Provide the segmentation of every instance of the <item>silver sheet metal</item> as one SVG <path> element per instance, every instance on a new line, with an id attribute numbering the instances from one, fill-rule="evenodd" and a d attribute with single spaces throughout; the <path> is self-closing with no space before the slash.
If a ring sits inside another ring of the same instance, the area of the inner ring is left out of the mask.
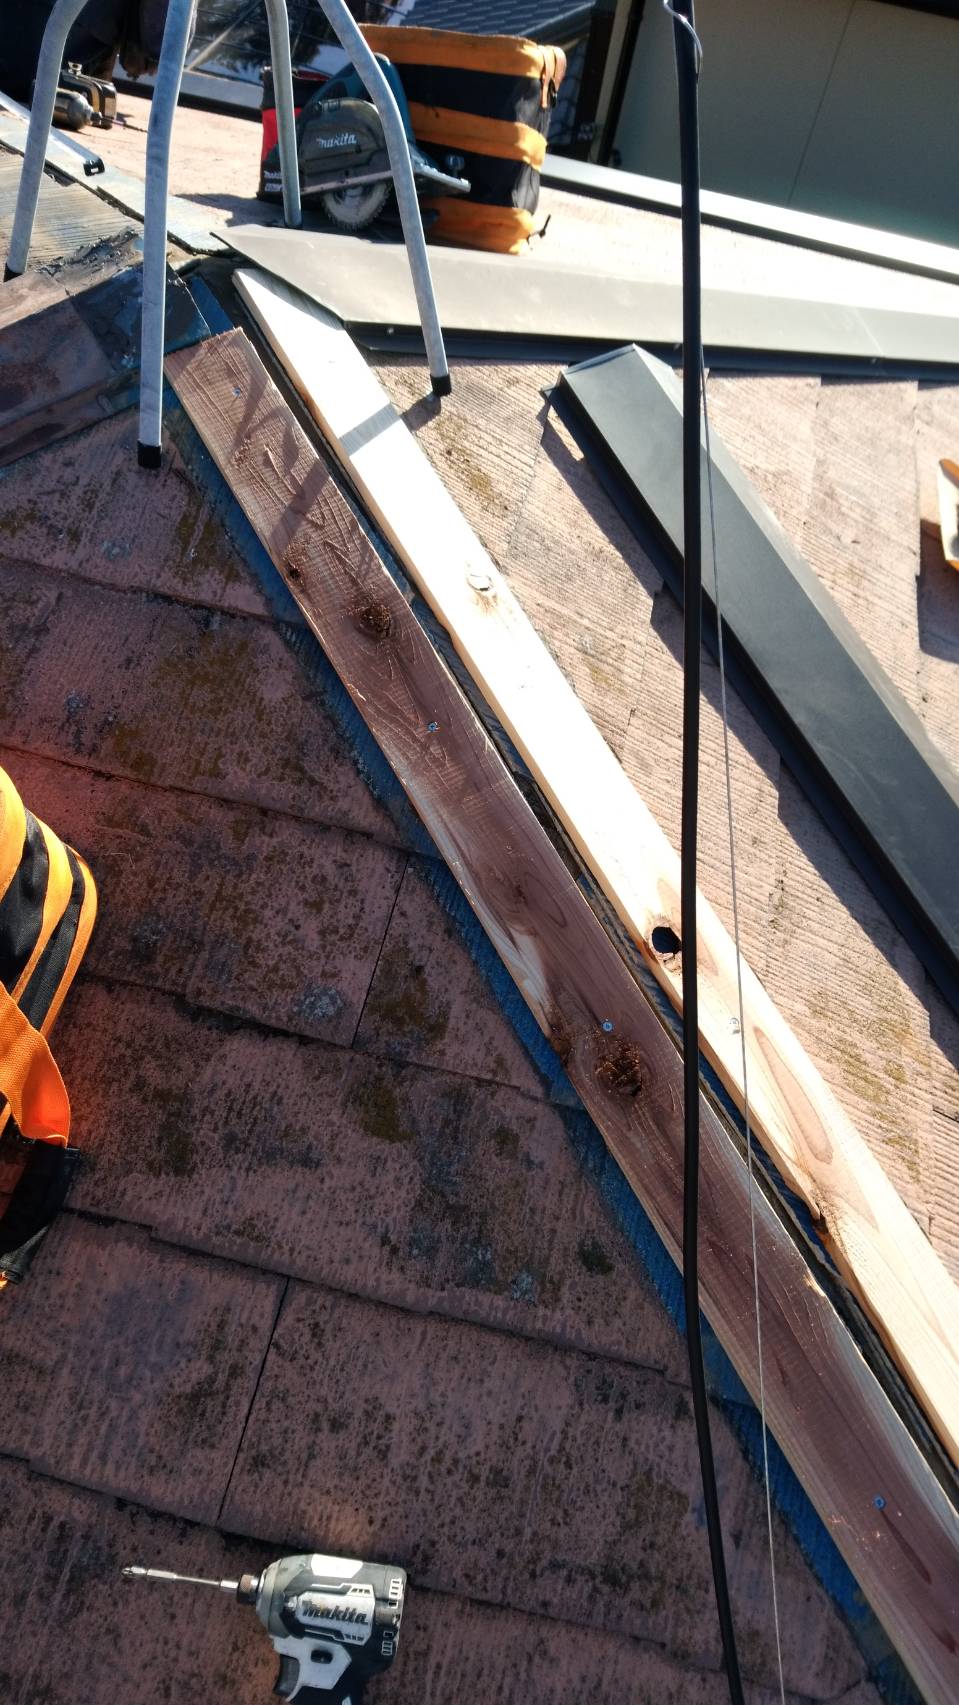
<path id="1" fill-rule="evenodd" d="M 959 249 L 890 230 L 885 230 L 704 189 L 700 197 L 703 222 L 875 264 L 950 282 L 959 282 Z M 591 164 L 578 160 L 547 154 L 541 176 L 544 186 L 638 208 L 680 214 L 681 186 L 676 182 Z"/>
<path id="2" fill-rule="evenodd" d="M 431 250 L 431 270 L 445 330 L 481 340 L 536 340 L 607 348 L 633 342 L 656 348 L 674 348 L 682 342 L 680 285 L 593 271 L 552 261 L 537 251 L 515 257 L 436 247 Z M 919 314 L 861 305 L 706 289 L 703 294 L 703 333 L 707 350 L 736 352 L 813 367 L 818 363 L 899 364 L 921 370 L 959 366 L 959 316 Z M 359 333 L 377 327 L 387 336 L 413 333 L 419 323 L 403 247 L 324 231 L 290 231 L 280 228 L 247 226 L 227 229 L 222 235 L 239 254 L 304 292 Z"/>

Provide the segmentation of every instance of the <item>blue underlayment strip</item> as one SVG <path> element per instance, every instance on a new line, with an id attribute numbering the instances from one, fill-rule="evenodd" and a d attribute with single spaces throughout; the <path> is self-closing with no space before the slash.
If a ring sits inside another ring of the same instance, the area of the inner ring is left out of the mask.
<path id="1" fill-rule="evenodd" d="M 548 1087 L 584 1172 L 591 1176 L 680 1334 L 685 1325 L 681 1275 L 600 1134 L 579 1101 L 564 1070 L 416 814 L 382 752 L 311 632 L 266 552 L 172 392 L 165 387 L 164 422 L 195 479 L 206 489 L 211 504 L 260 586 L 288 643 L 347 741 L 360 774 L 410 847 L 422 856 L 423 875 Z M 772 1497 L 813 1571 L 849 1625 L 875 1685 L 890 1705 L 923 1705 L 922 1699 L 776 1442 L 768 1438 Z M 704 1320 L 704 1353 L 709 1386 L 758 1477 L 763 1472 L 760 1416 L 710 1326 Z M 202 281 L 192 279 L 199 306 L 213 331 L 229 329 L 231 323 Z M 406 595 L 409 583 L 355 505 L 351 504 L 364 531 Z M 659 988 L 644 974 L 665 1017 L 675 1018 Z M 702 1071 L 732 1108 L 705 1060 Z"/>

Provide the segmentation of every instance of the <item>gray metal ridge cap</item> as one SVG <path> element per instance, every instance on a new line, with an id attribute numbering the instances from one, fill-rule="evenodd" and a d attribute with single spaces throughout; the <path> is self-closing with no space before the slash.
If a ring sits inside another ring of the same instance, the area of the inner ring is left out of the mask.
<path id="1" fill-rule="evenodd" d="M 759 236 L 832 252 L 902 271 L 919 273 L 951 282 L 959 281 L 959 248 L 899 232 L 703 188 L 701 195 L 702 220 Z M 678 182 L 552 155 L 547 151 L 541 175 L 543 185 L 651 210 L 680 213 L 681 191 Z"/>

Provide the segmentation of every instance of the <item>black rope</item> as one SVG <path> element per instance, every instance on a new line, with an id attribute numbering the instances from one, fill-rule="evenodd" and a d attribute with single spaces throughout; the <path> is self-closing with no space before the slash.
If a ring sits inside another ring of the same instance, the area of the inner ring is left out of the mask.
<path id="1" fill-rule="evenodd" d="M 681 851 L 681 929 L 684 1073 L 684 1163 L 683 1270 L 688 1356 L 710 1555 L 728 1686 L 733 1705 L 743 1705 L 744 1700 L 727 1579 L 702 1351 L 698 1272 L 700 1133 L 699 1040 L 697 965 L 697 859 L 702 571 L 700 408 L 702 376 L 699 125 L 698 120 L 698 49 L 692 0 L 673 0 L 672 7 L 678 85 L 682 199 L 683 308 L 684 660 Z"/>

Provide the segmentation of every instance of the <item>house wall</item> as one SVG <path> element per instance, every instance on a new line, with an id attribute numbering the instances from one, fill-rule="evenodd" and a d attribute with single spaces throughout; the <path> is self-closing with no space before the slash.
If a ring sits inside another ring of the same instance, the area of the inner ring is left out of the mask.
<path id="1" fill-rule="evenodd" d="M 955 91 L 959 74 L 959 21 L 873 0 L 697 0 L 697 24 L 705 55 L 701 94 L 703 182 L 710 188 L 953 243 L 959 238 L 954 170 Z M 671 22 L 658 0 L 647 0 L 614 143 L 623 168 L 674 179 L 678 176 L 677 122 Z"/>

